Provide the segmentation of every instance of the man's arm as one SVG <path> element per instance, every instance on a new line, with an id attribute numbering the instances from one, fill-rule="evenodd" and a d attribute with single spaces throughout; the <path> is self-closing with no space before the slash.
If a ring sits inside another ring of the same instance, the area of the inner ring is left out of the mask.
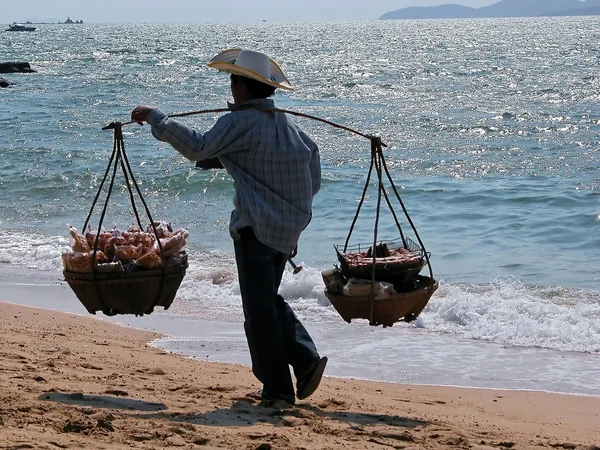
<path id="1" fill-rule="evenodd" d="M 241 132 L 229 114 L 219 118 L 211 130 L 203 134 L 175 120 L 169 118 L 166 114 L 155 108 L 138 106 L 132 113 L 132 120 L 141 124 L 145 121 L 151 125 L 152 133 L 155 138 L 172 146 L 185 157 L 193 161 L 204 161 L 230 151 L 236 151 L 235 142 Z"/>

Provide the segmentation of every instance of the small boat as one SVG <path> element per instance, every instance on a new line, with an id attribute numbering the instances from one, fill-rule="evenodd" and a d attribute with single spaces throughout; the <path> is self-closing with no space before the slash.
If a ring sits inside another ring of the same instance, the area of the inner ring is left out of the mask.
<path id="1" fill-rule="evenodd" d="M 10 27 L 4 31 L 35 31 L 37 27 L 34 27 L 22 24 L 15 23 L 8 26 Z"/>

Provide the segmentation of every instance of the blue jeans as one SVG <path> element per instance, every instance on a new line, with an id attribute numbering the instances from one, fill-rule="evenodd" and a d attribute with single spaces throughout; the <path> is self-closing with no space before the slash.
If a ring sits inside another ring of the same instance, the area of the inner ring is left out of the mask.
<path id="1" fill-rule="evenodd" d="M 290 403 L 295 404 L 295 392 L 289 367 L 291 365 L 297 378 L 304 376 L 319 358 L 315 345 L 307 331 L 289 306 L 278 292 L 288 256 L 259 242 L 254 236 L 251 230 L 246 229 L 242 239 L 234 241 L 236 260 L 245 321 L 244 326 L 251 357 L 253 374 L 263 383 L 263 399 L 283 399 Z"/>

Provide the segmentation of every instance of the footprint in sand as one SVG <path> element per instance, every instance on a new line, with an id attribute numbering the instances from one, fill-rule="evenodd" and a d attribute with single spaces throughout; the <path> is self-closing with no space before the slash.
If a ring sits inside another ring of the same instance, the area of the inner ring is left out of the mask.
<path id="1" fill-rule="evenodd" d="M 116 389 L 108 389 L 110 390 L 106 390 L 104 393 L 109 395 L 122 396 L 126 397 L 129 395 L 127 391 L 120 390 Z"/>
<path id="2" fill-rule="evenodd" d="M 210 386 L 205 389 L 205 390 L 223 393 L 232 392 L 236 391 L 238 388 L 234 386 L 222 386 L 216 385 L 218 386 Z"/>
<path id="3" fill-rule="evenodd" d="M 96 366 L 93 365 L 88 363 L 82 363 L 84 364 L 80 364 L 80 367 L 87 369 L 100 371 L 104 369 L 103 368 Z"/>
<path id="4" fill-rule="evenodd" d="M 166 372 L 161 368 L 146 368 L 144 369 L 139 369 L 135 371 L 138 373 L 143 373 L 153 375 L 166 375 Z"/>
<path id="5" fill-rule="evenodd" d="M 322 402 L 318 405 L 321 409 L 325 409 L 329 407 L 342 408 L 347 408 L 348 404 L 344 401 L 332 398 L 329 398 Z"/>

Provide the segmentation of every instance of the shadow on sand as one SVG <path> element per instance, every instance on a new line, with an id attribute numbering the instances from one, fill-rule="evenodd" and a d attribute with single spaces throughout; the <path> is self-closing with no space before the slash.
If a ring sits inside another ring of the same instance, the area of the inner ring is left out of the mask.
<path id="1" fill-rule="evenodd" d="M 410 429 L 428 424 L 427 422 L 393 415 L 374 414 L 343 411 L 328 411 L 316 406 L 305 404 L 301 404 L 289 409 L 280 409 L 261 406 L 245 398 L 240 398 L 229 408 L 218 408 L 202 413 L 195 413 L 191 414 L 162 412 L 150 414 L 132 414 L 135 418 L 148 419 L 165 419 L 181 423 L 209 426 L 229 426 L 238 427 L 251 426 L 259 423 L 276 425 L 295 426 L 303 424 L 306 420 L 318 418 L 346 423 L 350 428 L 358 431 L 368 425 L 384 425 L 406 429 Z"/>
<path id="2" fill-rule="evenodd" d="M 218 408 L 202 413 L 194 413 L 188 414 L 177 412 L 168 412 L 166 404 L 107 395 L 89 395 L 81 393 L 67 393 L 49 392 L 38 396 L 41 401 L 50 401 L 73 405 L 132 411 L 129 416 L 135 418 L 153 420 L 160 419 L 169 420 L 174 422 L 208 426 L 243 427 L 258 424 L 270 424 L 276 426 L 288 426 L 295 427 L 317 418 L 334 421 L 346 424 L 350 430 L 363 431 L 365 427 L 372 425 L 380 425 L 405 429 L 410 429 L 429 424 L 424 421 L 393 415 L 363 413 L 343 410 L 343 406 L 331 403 L 337 410 L 326 410 L 327 402 L 320 407 L 308 404 L 301 404 L 289 409 L 284 409 L 262 406 L 249 397 L 236 398 L 231 408 Z"/>
<path id="3" fill-rule="evenodd" d="M 162 411 L 168 409 L 166 405 L 162 403 L 149 402 L 145 401 L 115 396 L 103 395 L 89 395 L 81 393 L 68 393 L 48 392 L 39 396 L 39 400 L 57 402 L 66 404 L 84 406 L 102 408 L 127 410 L 148 411 Z"/>

